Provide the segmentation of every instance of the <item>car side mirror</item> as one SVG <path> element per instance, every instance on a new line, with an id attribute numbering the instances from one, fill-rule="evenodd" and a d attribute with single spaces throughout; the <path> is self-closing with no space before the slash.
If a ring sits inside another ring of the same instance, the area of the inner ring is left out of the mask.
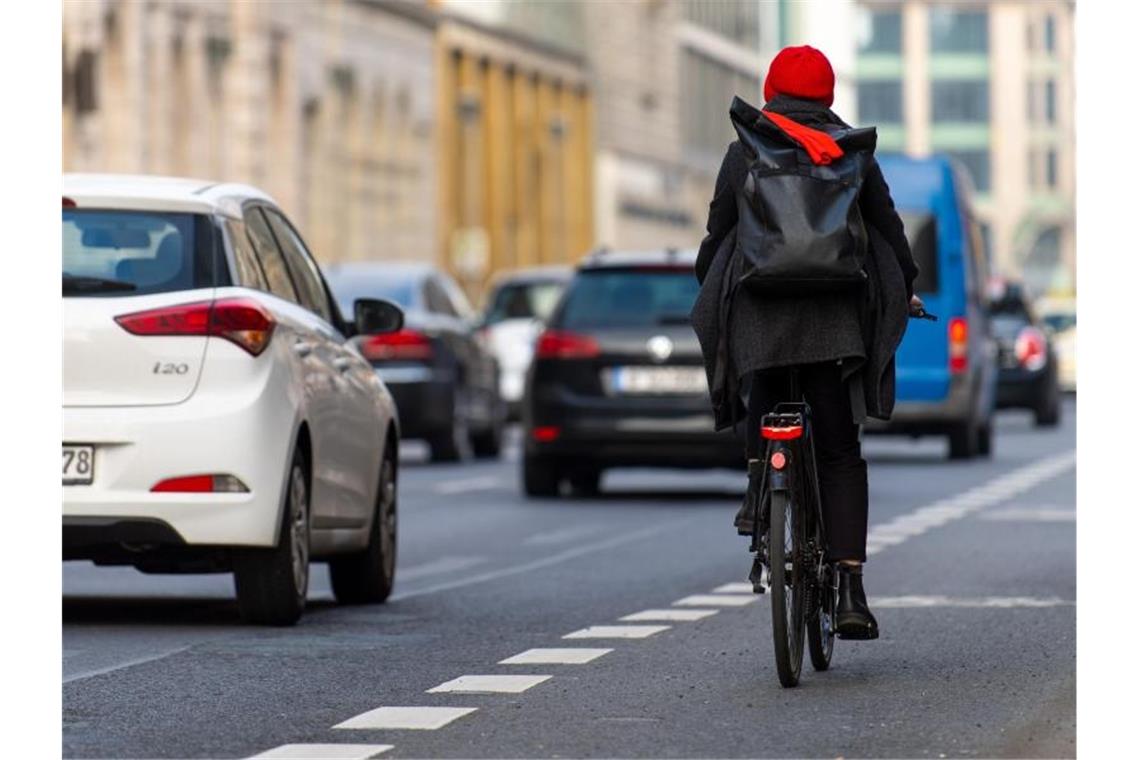
<path id="1" fill-rule="evenodd" d="M 388 300 L 362 298 L 354 301 L 354 320 L 357 333 L 361 335 L 371 335 L 395 332 L 401 329 L 404 324 L 404 314 L 401 308 Z"/>

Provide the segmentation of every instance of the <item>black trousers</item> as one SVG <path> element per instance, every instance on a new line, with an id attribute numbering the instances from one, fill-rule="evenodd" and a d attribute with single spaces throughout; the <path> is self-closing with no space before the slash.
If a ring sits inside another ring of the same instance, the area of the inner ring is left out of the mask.
<path id="1" fill-rule="evenodd" d="M 858 426 L 853 423 L 848 389 L 842 380 L 838 362 L 801 365 L 798 370 L 799 386 L 804 400 L 810 405 L 823 513 L 829 560 L 865 560 L 868 517 L 868 484 L 866 461 L 862 458 Z M 762 457 L 764 448 L 760 432 L 761 418 L 779 402 L 796 400 L 790 398 L 790 377 L 787 368 L 753 373 L 749 397 L 746 438 L 747 454 L 750 459 Z"/>

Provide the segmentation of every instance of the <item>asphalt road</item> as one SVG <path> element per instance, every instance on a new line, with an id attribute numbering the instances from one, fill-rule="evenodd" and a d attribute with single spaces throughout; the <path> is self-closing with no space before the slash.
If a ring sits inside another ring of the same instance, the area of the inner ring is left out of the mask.
<path id="1" fill-rule="evenodd" d="M 690 757 L 1071 757 L 1075 755 L 1075 405 L 1069 400 L 1061 428 L 1040 431 L 1020 412 L 1000 416 L 993 460 L 951 464 L 941 441 L 870 438 L 872 551 L 865 578 L 883 635 L 875 642 L 837 642 L 831 671 L 814 674 L 807 663 L 800 688 L 780 688 L 772 659 L 768 597 L 736 593 L 727 584 L 746 580 L 750 556 L 731 526 L 744 475 L 730 472 L 620 471 L 606 475 L 601 498 L 585 500 L 525 500 L 517 487 L 517 446 L 496 462 L 446 466 L 423 464 L 409 446 L 401 470 L 399 571 L 394 599 L 380 607 L 338 608 L 332 601 L 323 567 L 317 572 L 308 613 L 294 629 L 254 628 L 239 623 L 229 576 L 145 576 L 132 570 L 68 562 L 64 568 L 63 738 L 66 757 L 247 757 L 272 750 L 289 757 Z M 535 648 L 608 650 L 586 663 L 500 664 L 503 660 Z M 428 692 L 460 676 L 537 676 L 463 683 L 476 689 L 515 688 L 517 693 Z M 435 729 L 377 728 L 386 719 L 442 722 Z M 592 632 L 601 638 L 563 638 L 593 626 L 668 628 Z M 697 620 L 659 620 L 679 610 L 712 610 Z M 466 708 L 444 715 L 437 709 L 374 712 L 381 707 Z M 620 621 L 624 616 L 651 610 L 646 620 Z"/>

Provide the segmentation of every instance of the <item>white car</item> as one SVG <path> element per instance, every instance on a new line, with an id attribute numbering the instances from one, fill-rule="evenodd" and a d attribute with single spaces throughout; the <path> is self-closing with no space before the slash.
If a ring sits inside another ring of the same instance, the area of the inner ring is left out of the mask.
<path id="1" fill-rule="evenodd" d="M 1058 359 L 1058 381 L 1062 391 L 1069 392 L 1076 392 L 1076 330 L 1077 314 L 1075 298 L 1070 297 L 1044 297 L 1035 304 L 1035 309 L 1049 330 Z"/>
<path id="2" fill-rule="evenodd" d="M 255 623 L 290 624 L 301 616 L 307 592 L 310 560 L 328 560 L 335 596 L 343 603 L 381 602 L 389 595 L 395 577 L 398 416 L 387 389 L 348 338 L 396 330 L 403 324 L 399 307 L 379 300 L 358 300 L 354 322 L 345 322 L 298 233 L 269 197 L 253 187 L 183 179 L 106 175 L 65 175 L 63 186 L 63 312 L 64 316 L 63 527 L 64 558 L 134 566 L 146 572 L 232 571 L 242 616 Z"/>
<path id="3" fill-rule="evenodd" d="M 497 359 L 500 367 L 500 395 L 507 404 L 510 417 L 517 418 L 524 390 L 526 373 L 532 360 L 535 341 L 542 330 L 544 321 L 550 317 L 573 273 L 571 267 L 549 266 L 517 270 L 501 274 L 493 281 L 488 295 L 480 332 L 485 344 Z"/>

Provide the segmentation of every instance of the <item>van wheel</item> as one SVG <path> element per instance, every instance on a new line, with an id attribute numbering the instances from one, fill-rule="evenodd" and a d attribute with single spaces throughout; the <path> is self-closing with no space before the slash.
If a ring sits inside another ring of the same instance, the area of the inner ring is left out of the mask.
<path id="1" fill-rule="evenodd" d="M 955 427 L 949 434 L 949 455 L 951 460 L 960 460 L 971 459 L 976 455 L 978 448 L 978 435 L 977 428 L 971 421 Z"/>
<path id="2" fill-rule="evenodd" d="M 383 603 L 392 591 L 395 573 L 397 536 L 396 466 L 390 453 L 382 462 L 372 526 L 367 547 L 361 551 L 335 557 L 329 561 L 331 585 L 336 600 L 341 604 Z"/>
<path id="3" fill-rule="evenodd" d="M 244 549 L 235 553 L 234 562 L 235 589 L 241 615 L 247 622 L 268 625 L 291 625 L 297 622 L 304 610 L 308 587 L 310 534 L 307 464 L 303 453 L 298 449 L 294 454 L 286 487 L 287 492 L 277 545 L 271 548 Z"/>
<path id="4" fill-rule="evenodd" d="M 531 455 L 525 455 L 523 459 L 522 476 L 524 493 L 528 496 L 535 497 L 555 497 L 559 496 L 560 474 L 556 467 L 548 461 Z"/>
<path id="5" fill-rule="evenodd" d="M 473 454 L 478 458 L 496 458 L 500 455 L 503 431 L 503 423 L 501 419 L 495 419 L 488 430 L 471 434 L 470 439 Z"/>

